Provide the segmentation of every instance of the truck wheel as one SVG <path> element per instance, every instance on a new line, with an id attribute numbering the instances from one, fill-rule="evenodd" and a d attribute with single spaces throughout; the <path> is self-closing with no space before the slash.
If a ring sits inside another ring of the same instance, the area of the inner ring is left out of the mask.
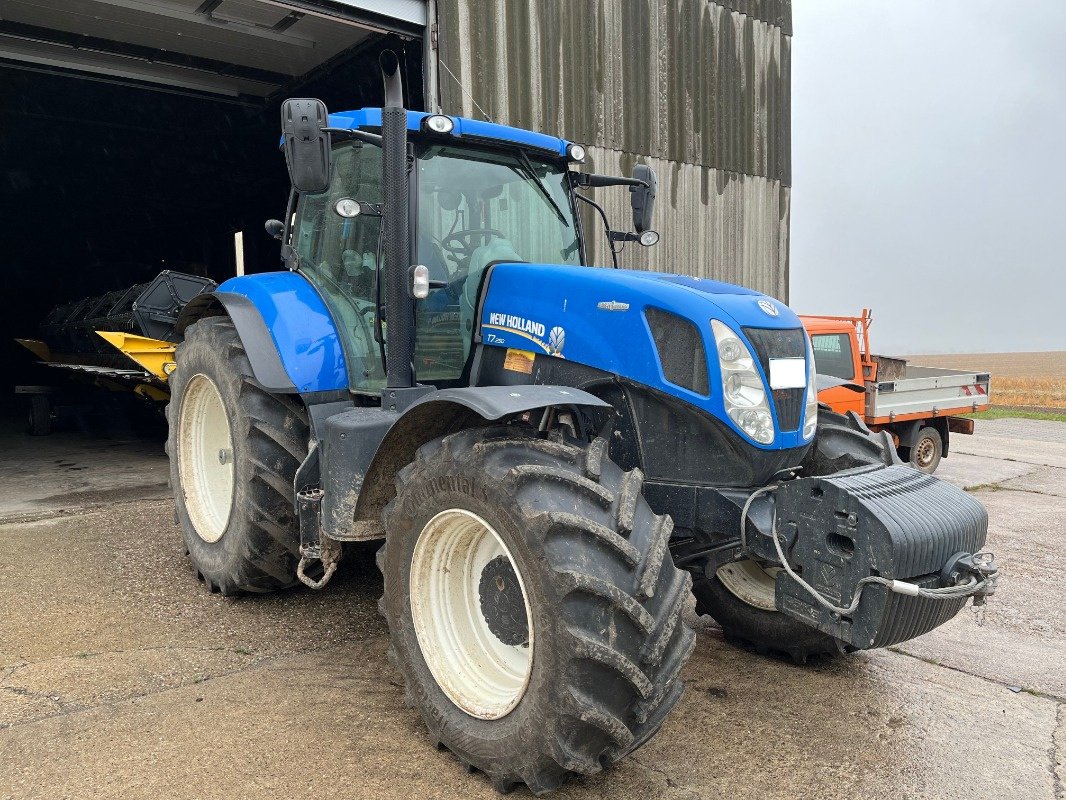
<path id="1" fill-rule="evenodd" d="M 923 427 L 919 431 L 914 444 L 910 449 L 908 461 L 918 470 L 928 474 L 933 473 L 937 468 L 943 455 L 943 442 L 939 431 L 932 427 Z"/>
<path id="2" fill-rule="evenodd" d="M 721 625 L 727 639 L 735 645 L 752 648 L 761 655 L 785 655 L 797 663 L 805 663 L 810 656 L 838 655 L 841 651 L 836 639 L 777 611 L 775 601 L 775 579 L 778 568 L 765 568 L 750 558 L 721 566 L 713 579 L 697 580 L 692 588 L 697 600 L 696 612 L 710 615 Z"/>
<path id="3" fill-rule="evenodd" d="M 43 395 L 31 395 L 30 400 L 28 419 L 28 431 L 31 436 L 45 436 L 52 433 L 53 427 L 52 406 L 49 398 Z"/>
<path id="4" fill-rule="evenodd" d="M 385 509 L 386 542 L 378 557 L 386 585 L 381 607 L 391 632 L 390 658 L 404 676 L 406 701 L 420 711 L 434 745 L 449 747 L 467 767 L 483 770 L 502 793 L 523 782 L 537 794 L 555 789 L 571 774 L 593 775 L 637 748 L 654 734 L 682 694 L 681 669 L 691 651 L 695 635 L 681 620 L 691 578 L 674 567 L 667 544 L 673 527 L 669 517 L 654 515 L 642 497 L 640 471 L 624 472 L 606 457 L 606 442 L 601 439 L 587 447 L 538 438 L 528 429 L 501 426 L 463 431 L 426 444 L 397 478 L 397 498 Z"/>
<path id="5" fill-rule="evenodd" d="M 295 585 L 300 536 L 293 508 L 293 483 L 295 472 L 308 450 L 308 423 L 304 407 L 286 396 L 267 393 L 250 382 L 251 370 L 245 350 L 230 319 L 220 316 L 203 319 L 189 327 L 175 354 L 177 368 L 170 377 L 171 399 L 167 409 L 171 481 L 185 545 L 196 572 L 209 590 L 227 595 L 239 592 L 265 592 Z"/>

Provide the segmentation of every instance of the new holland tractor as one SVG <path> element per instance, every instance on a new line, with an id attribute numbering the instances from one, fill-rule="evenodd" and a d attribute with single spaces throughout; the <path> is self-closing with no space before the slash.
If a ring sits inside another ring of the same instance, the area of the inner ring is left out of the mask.
<path id="1" fill-rule="evenodd" d="M 996 566 L 984 553 L 987 513 L 971 496 L 900 463 L 888 436 L 871 434 L 859 418 L 818 411 L 813 357 L 800 321 L 784 304 L 754 291 L 706 279 L 590 266 L 579 208 L 584 187 L 622 186 L 631 192 L 635 232 L 608 231 L 609 240 L 651 244 L 655 174 L 642 165 L 627 179 L 581 172 L 584 147 L 544 134 L 466 118 L 405 111 L 395 60 L 385 55 L 386 106 L 330 115 L 317 99 L 286 100 L 282 110 L 283 146 L 293 187 L 284 217 L 266 226 L 281 242 L 283 271 L 232 278 L 184 308 L 170 384 L 168 449 L 179 520 L 190 558 L 208 589 L 226 594 L 326 584 L 349 541 L 378 540 L 391 659 L 431 737 L 504 792 L 523 782 L 536 793 L 551 791 L 573 774 L 593 775 L 643 745 L 659 728 L 682 694 L 681 672 L 695 639 L 682 617 L 690 595 L 735 641 L 799 659 L 890 645 L 927 632 L 993 591 Z"/>

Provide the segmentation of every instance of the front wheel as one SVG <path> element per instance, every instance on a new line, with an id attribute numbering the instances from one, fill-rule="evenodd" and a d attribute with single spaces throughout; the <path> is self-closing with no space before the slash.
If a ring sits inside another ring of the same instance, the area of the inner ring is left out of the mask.
<path id="1" fill-rule="evenodd" d="M 809 657 L 835 655 L 841 652 L 836 639 L 778 611 L 775 600 L 775 580 L 780 567 L 765 567 L 750 558 L 722 565 L 713 577 L 694 581 L 693 592 L 697 601 L 696 611 L 700 614 L 708 614 L 720 624 L 727 639 L 737 645 L 751 648 L 763 655 L 784 655 L 799 663 L 805 663 Z"/>
<path id="2" fill-rule="evenodd" d="M 421 712 L 433 743 L 450 748 L 466 765 L 483 770 L 501 792 L 525 782 L 536 794 L 553 790 L 572 773 L 595 774 L 637 748 L 656 732 L 683 692 L 679 673 L 693 647 L 694 635 L 681 620 L 690 585 L 688 575 L 674 568 L 669 552 L 670 519 L 654 515 L 641 495 L 640 471 L 625 473 L 606 458 L 603 439 L 585 447 L 539 438 L 524 428 L 500 427 L 465 431 L 428 443 L 397 478 L 397 496 L 385 512 L 387 539 L 378 559 L 386 580 L 382 607 L 392 638 L 391 658 L 404 676 L 407 701 Z"/>

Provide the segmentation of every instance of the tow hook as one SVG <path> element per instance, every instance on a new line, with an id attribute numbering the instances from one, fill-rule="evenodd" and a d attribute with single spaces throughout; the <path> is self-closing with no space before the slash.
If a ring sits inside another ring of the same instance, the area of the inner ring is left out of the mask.
<path id="1" fill-rule="evenodd" d="M 341 554 L 340 543 L 330 538 L 321 536 L 320 515 L 324 491 L 319 488 L 311 488 L 300 491 L 297 495 L 297 506 L 300 534 L 300 560 L 297 567 L 297 577 L 304 585 L 317 590 L 322 588 L 329 582 L 336 570 Z M 315 561 L 321 562 L 323 576 L 316 580 L 307 575 L 307 571 Z"/>
<path id="2" fill-rule="evenodd" d="M 941 572 L 941 584 L 945 587 L 965 585 L 977 585 L 972 595 L 972 606 L 984 605 L 988 597 L 994 595 L 999 574 L 994 555 L 989 552 L 973 553 L 959 552 L 949 558 Z"/>

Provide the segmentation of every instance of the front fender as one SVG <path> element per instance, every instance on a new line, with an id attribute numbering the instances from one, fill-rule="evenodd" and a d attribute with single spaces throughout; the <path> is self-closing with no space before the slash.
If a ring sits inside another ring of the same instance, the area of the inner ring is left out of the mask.
<path id="1" fill-rule="evenodd" d="M 582 390 L 563 386 L 517 386 L 466 387 L 433 391 L 419 399 L 401 413 L 383 408 L 353 408 L 325 419 L 321 443 L 321 483 L 326 492 L 323 507 L 324 532 L 335 539 L 372 538 L 380 534 L 352 533 L 352 521 L 376 523 L 385 505 L 394 495 L 394 483 L 397 473 L 415 458 L 416 452 L 423 444 L 446 434 L 531 410 L 554 406 L 609 407 L 608 403 Z"/>

